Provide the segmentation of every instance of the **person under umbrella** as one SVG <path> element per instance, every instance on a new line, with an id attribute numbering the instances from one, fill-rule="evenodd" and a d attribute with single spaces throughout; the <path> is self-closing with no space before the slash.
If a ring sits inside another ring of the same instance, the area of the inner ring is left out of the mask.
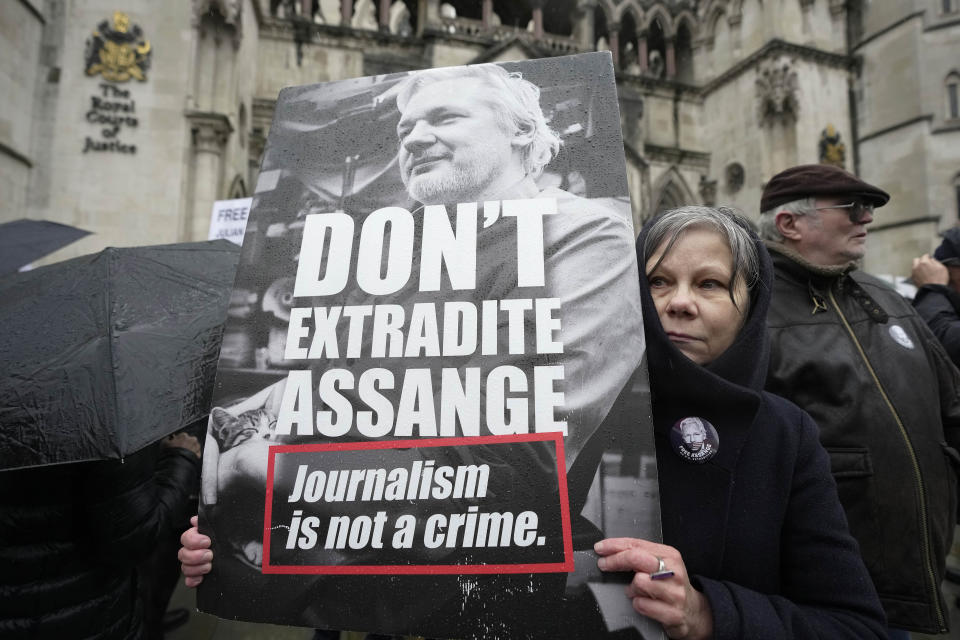
<path id="1" fill-rule="evenodd" d="M 198 493 L 200 445 L 196 437 L 182 433 L 166 437 L 207 412 L 213 372 L 238 252 L 228 241 L 114 249 L 0 279 L 0 316 L 5 328 L 0 337 L 0 568 L 0 638 L 95 638 L 140 639 L 157 630 L 144 625 L 146 615 L 138 588 L 144 580 L 141 564 L 165 537 L 184 526 L 192 494 Z"/>
<path id="2" fill-rule="evenodd" d="M 216 364 L 240 248 L 225 240 L 204 242 L 104 249 L 100 252 L 0 278 L 0 408 L 0 470 L 125 457 L 208 414 Z"/>
<path id="3" fill-rule="evenodd" d="M 198 489 L 200 445 L 196 438 L 182 433 L 120 460 L 93 461 L 0 471 L 0 567 L 0 638 L 94 638 L 128 640 L 146 638 L 142 604 L 138 592 L 138 564 L 147 558 L 163 535 L 180 524 L 174 520 L 191 493 Z"/>

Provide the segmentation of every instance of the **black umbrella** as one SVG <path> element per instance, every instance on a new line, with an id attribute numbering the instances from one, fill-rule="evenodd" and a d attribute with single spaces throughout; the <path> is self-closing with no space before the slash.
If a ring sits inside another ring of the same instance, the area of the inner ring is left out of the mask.
<path id="1" fill-rule="evenodd" d="M 0 469 L 108 458 L 121 458 L 198 419 L 208 412 L 224 321 L 240 249 L 226 240 L 215 241 L 132 248 L 117 248 L 0 278 Z"/>
<path id="2" fill-rule="evenodd" d="M 44 220 L 21 219 L 0 224 L 0 275 L 15 272 L 22 267 L 55 251 L 91 233 L 71 226 Z"/>

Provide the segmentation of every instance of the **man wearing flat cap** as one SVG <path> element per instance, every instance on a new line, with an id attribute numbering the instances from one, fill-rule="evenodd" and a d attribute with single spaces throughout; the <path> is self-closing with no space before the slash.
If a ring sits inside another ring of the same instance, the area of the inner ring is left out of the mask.
<path id="1" fill-rule="evenodd" d="M 889 194 L 841 169 L 827 165 L 803 165 L 784 170 L 769 181 L 762 194 L 760 228 L 774 261 L 775 281 L 768 323 L 772 349 L 766 389 L 792 400 L 816 418 L 848 520 L 887 613 L 891 638 L 908 638 L 905 630 L 936 634 L 948 631 L 949 612 L 940 591 L 956 518 L 958 445 L 960 441 L 960 374 L 912 306 L 885 283 L 859 270 L 858 261 L 865 255 L 867 231 L 876 209 L 888 203 Z"/>
<path id="2" fill-rule="evenodd" d="M 911 277 L 918 290 L 913 300 L 914 307 L 943 345 L 954 364 L 960 367 L 960 227 L 952 227 L 943 234 L 943 241 L 935 251 L 933 257 L 926 254 L 914 259 Z"/>

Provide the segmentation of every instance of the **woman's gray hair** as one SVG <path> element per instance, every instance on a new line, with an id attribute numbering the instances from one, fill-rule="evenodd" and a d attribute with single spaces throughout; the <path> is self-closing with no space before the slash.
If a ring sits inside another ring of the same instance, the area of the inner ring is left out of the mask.
<path id="1" fill-rule="evenodd" d="M 531 133 L 531 141 L 521 150 L 524 168 L 527 174 L 537 178 L 542 172 L 544 167 L 556 156 L 561 146 L 561 137 L 549 126 L 540 104 L 540 88 L 524 78 L 520 72 L 509 72 L 497 64 L 486 63 L 474 65 L 433 69 L 416 72 L 401 81 L 398 86 L 397 105 L 402 114 L 410 99 L 423 88 L 437 82 L 471 78 L 486 85 L 492 90 L 486 93 L 503 131 Z"/>
<path id="2" fill-rule="evenodd" d="M 732 277 L 728 287 L 731 300 L 737 306 L 734 294 L 739 282 L 743 281 L 749 293 L 760 280 L 760 259 L 757 247 L 748 229 L 749 223 L 735 210 L 725 207 L 685 206 L 663 212 L 651 225 L 644 240 L 642 268 L 657 249 L 666 241 L 666 248 L 650 272 L 654 271 L 668 254 L 682 233 L 688 229 L 705 227 L 717 231 L 726 241 L 732 255 Z"/>
<path id="3" fill-rule="evenodd" d="M 759 234 L 762 239 L 777 242 L 783 242 L 783 237 L 776 225 L 776 217 L 777 213 L 784 211 L 798 215 L 814 215 L 816 203 L 813 197 L 802 198 L 775 207 L 761 213 L 759 225 Z"/>

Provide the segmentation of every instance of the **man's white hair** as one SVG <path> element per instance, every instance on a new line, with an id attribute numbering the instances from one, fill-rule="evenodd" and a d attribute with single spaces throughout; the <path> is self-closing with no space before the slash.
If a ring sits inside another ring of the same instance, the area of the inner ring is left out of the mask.
<path id="1" fill-rule="evenodd" d="M 777 213 L 784 211 L 798 215 L 817 216 L 815 198 L 811 197 L 807 197 L 782 204 L 762 212 L 760 216 L 759 225 L 760 235 L 762 239 L 776 242 L 782 242 L 784 238 L 777 227 L 776 222 L 776 217 Z"/>
<path id="2" fill-rule="evenodd" d="M 498 121 L 504 131 L 511 133 L 532 133 L 531 140 L 521 151 L 524 169 L 527 175 L 537 177 L 558 152 L 561 145 L 560 137 L 548 125 L 539 102 L 540 89 L 517 72 L 508 72 L 499 65 L 488 63 L 476 65 L 431 69 L 413 73 L 398 84 L 397 105 L 402 114 L 410 99 L 425 86 L 442 81 L 473 78 L 487 85 L 491 90 L 487 96 L 496 113 Z"/>
<path id="3" fill-rule="evenodd" d="M 690 428 L 705 435 L 706 435 L 706 429 L 701 419 L 694 417 L 689 417 L 682 420 L 680 424 L 680 429 L 682 434 L 686 432 Z"/>

